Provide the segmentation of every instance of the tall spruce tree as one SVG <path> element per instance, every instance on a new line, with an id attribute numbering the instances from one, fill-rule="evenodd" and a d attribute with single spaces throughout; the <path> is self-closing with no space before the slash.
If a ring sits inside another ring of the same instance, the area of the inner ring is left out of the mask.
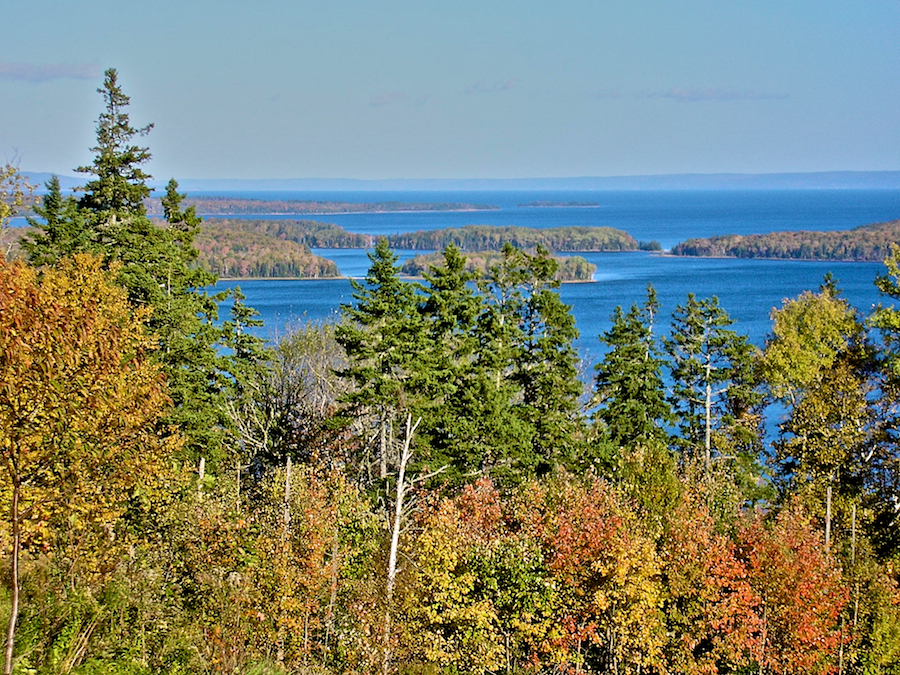
<path id="1" fill-rule="evenodd" d="M 398 426 L 407 415 L 418 410 L 428 374 L 422 367 L 420 356 L 428 353 L 425 325 L 419 312 L 415 285 L 400 280 L 396 255 L 385 238 L 380 238 L 369 255 L 371 264 L 363 284 L 352 280 L 354 304 L 342 305 L 344 321 L 337 329 L 336 338 L 347 354 L 349 364 L 342 374 L 354 383 L 355 389 L 348 395 L 347 400 L 355 414 L 370 417 L 376 425 L 377 451 L 371 461 L 362 460 L 360 468 L 380 479 L 385 479 L 396 462 L 393 439 Z"/>
<path id="2" fill-rule="evenodd" d="M 237 322 L 218 325 L 218 303 L 227 300 L 228 293 L 210 295 L 205 289 L 216 283 L 216 276 L 195 267 L 197 252 L 192 243 L 201 222 L 192 208 L 182 209 L 184 195 L 178 192 L 175 180 L 169 182 L 163 202 L 165 224 L 149 219 L 144 201 L 150 195 L 149 176 L 141 167 L 152 158 L 149 150 L 137 141 L 152 129 L 152 125 L 135 129 L 128 115 L 129 97 L 122 92 L 115 69 L 108 69 L 99 92 L 105 104 L 98 120 L 93 162 L 76 170 L 93 176 L 82 189 L 83 194 L 77 202 L 61 195 L 58 182 L 51 181 L 43 205 L 37 209 L 36 236 L 25 247 L 31 263 L 52 265 L 75 252 L 88 249 L 102 255 L 107 264 L 117 263 L 119 283 L 126 289 L 131 303 L 153 308 L 148 326 L 159 342 L 157 357 L 167 377 L 169 392 L 175 404 L 171 420 L 186 433 L 188 457 L 203 456 L 212 463 L 221 457 L 223 439 L 228 422 L 226 400 L 239 386 L 239 380 L 249 369 L 262 367 L 261 357 L 255 350 L 229 351 Z"/>
<path id="3" fill-rule="evenodd" d="M 429 352 L 421 355 L 433 373 L 427 395 L 427 408 L 420 434 L 430 444 L 433 460 L 450 468 L 443 478 L 456 483 L 480 467 L 481 458 L 476 449 L 478 435 L 472 415 L 474 401 L 471 397 L 478 385 L 475 357 L 478 345 L 474 329 L 481 309 L 481 302 L 472 285 L 476 275 L 466 270 L 466 259 L 455 245 L 451 244 L 444 249 L 442 263 L 431 267 L 424 275 L 423 296 L 419 307 L 426 324 Z"/>
<path id="4" fill-rule="evenodd" d="M 533 256 L 507 243 L 502 250 L 503 257 L 479 283 L 483 307 L 475 329 L 478 336 L 476 398 L 477 413 L 472 416 L 481 419 L 486 431 L 482 468 L 503 480 L 515 482 L 532 477 L 570 459 L 573 453 L 571 442 L 579 437 L 577 409 L 581 385 L 577 377 L 577 357 L 571 343 L 578 335 L 569 307 L 560 301 L 554 276 L 556 267 L 547 250 L 539 248 Z"/>
<path id="5" fill-rule="evenodd" d="M 700 300 L 689 293 L 686 304 L 675 307 L 671 335 L 663 339 L 665 350 L 671 360 L 672 390 L 670 401 L 677 416 L 681 436 L 676 442 L 687 459 L 700 459 L 705 475 L 710 475 L 713 460 L 724 457 L 737 461 L 739 454 L 745 461 L 735 462 L 741 466 L 760 454 L 761 418 L 757 412 L 763 398 L 755 385 L 753 357 L 756 351 L 745 337 L 730 329 L 733 321 L 719 304 L 717 297 Z"/>
<path id="6" fill-rule="evenodd" d="M 533 428 L 532 448 L 537 458 L 539 468 L 546 469 L 558 464 L 570 464 L 578 459 L 584 435 L 580 401 L 584 386 L 578 377 L 578 355 L 573 343 L 579 335 L 570 306 L 562 302 L 558 292 L 559 282 L 555 277 L 558 265 L 546 249 L 539 247 L 535 255 L 526 257 L 528 270 L 527 289 L 521 317 L 522 345 L 520 355 L 514 366 L 512 379 L 522 390 L 521 414 Z"/>
<path id="7" fill-rule="evenodd" d="M 598 407 L 593 417 L 603 424 L 605 433 L 614 446 L 629 448 L 652 441 L 666 440 L 668 435 L 664 427 L 672 421 L 671 409 L 666 400 L 662 374 L 664 362 L 653 336 L 652 323 L 659 306 L 654 289 L 649 286 L 647 302 L 642 306 L 635 305 L 625 314 L 619 306 L 613 313 L 611 329 L 600 336 L 600 341 L 610 349 L 596 368 L 595 390 Z"/>

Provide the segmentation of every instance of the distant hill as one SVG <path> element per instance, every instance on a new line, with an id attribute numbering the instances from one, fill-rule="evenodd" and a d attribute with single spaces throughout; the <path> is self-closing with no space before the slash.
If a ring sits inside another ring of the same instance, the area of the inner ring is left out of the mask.
<path id="1" fill-rule="evenodd" d="M 615 190 L 783 190 L 822 189 L 900 189 L 900 171 L 833 171 L 829 172 L 750 174 L 732 173 L 647 175 L 638 176 L 560 177 L 497 179 L 394 179 L 372 180 L 346 179 L 179 179 L 180 189 L 190 192 L 225 193 L 229 192 L 332 191 L 432 191 L 592 191 Z M 62 189 L 67 190 L 84 184 L 86 178 L 60 175 Z M 41 188 L 51 173 L 23 172 Z M 166 180 L 150 182 L 156 189 L 163 189 Z"/>
<path id="2" fill-rule="evenodd" d="M 670 253 L 681 256 L 794 259 L 803 260 L 865 261 L 881 262 L 889 255 L 892 243 L 900 243 L 900 219 L 892 222 L 871 224 L 844 231 L 791 231 L 752 235 L 730 235 L 699 239 L 690 239 L 674 247 Z"/>

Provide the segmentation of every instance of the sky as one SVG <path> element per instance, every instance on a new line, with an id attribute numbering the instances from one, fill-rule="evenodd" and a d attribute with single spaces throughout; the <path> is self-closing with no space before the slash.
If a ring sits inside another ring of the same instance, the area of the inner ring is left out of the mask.
<path id="1" fill-rule="evenodd" d="M 90 162 L 104 69 L 116 67 L 134 126 L 156 125 L 144 141 L 154 156 L 146 169 L 157 178 L 494 178 L 899 170 L 900 158 L 900 0 L 555 0 L 255 0 L 156 0 L 150 4 L 110 0 L 7 2 L 0 48 L 0 162 L 16 159 L 23 170 L 73 175 L 73 168 Z"/>

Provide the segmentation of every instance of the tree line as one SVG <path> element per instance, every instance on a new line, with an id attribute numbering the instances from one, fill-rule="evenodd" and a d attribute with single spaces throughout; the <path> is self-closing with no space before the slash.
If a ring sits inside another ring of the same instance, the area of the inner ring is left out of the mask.
<path id="1" fill-rule="evenodd" d="M 672 248 L 672 255 L 719 257 L 799 259 L 804 260 L 827 260 L 880 262 L 891 254 L 891 247 L 900 237 L 900 220 L 863 226 L 846 231 L 814 231 L 780 232 L 750 235 L 729 235 L 700 239 L 690 239 Z"/>
<path id="2" fill-rule="evenodd" d="M 218 320 L 210 275 L 193 267 L 200 221 L 170 182 L 164 223 L 148 218 L 143 205 L 149 151 L 135 141 L 149 129 L 132 128 L 115 70 L 106 73 L 91 176 L 79 201 L 48 189 L 24 261 L 0 261 L 0 445 L 3 455 L 2 552 L 7 673 L 607 673 L 894 673 L 900 666 L 900 592 L 897 585 L 898 385 L 900 381 L 900 318 L 892 306 L 862 317 L 830 279 L 773 310 L 771 334 L 761 350 L 739 333 L 717 299 L 689 296 L 664 320 L 655 292 L 614 312 L 601 361 L 586 369 L 573 346 L 578 328 L 557 292 L 556 261 L 542 248 L 528 253 L 511 245 L 477 279 L 452 244 L 417 282 L 401 281 L 397 257 L 384 238 L 370 251 L 370 268 L 337 322 L 300 325 L 269 346 L 252 337 L 255 317 L 236 292 L 228 320 Z M 878 285 L 887 298 L 900 298 L 900 248 L 894 246 Z M 780 424 L 772 444 L 764 431 L 772 415 Z M 23 193 L 12 172 L 4 190 Z"/>

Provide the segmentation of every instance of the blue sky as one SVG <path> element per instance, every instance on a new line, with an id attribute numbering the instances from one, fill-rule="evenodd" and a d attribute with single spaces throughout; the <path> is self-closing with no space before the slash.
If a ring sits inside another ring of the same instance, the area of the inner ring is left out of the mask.
<path id="1" fill-rule="evenodd" d="M 158 0 L 150 4 L 110 0 L 46 0 L 40 3 L 10 3 L 4 9 L 5 30 L 0 45 L 0 161 L 17 154 L 23 169 L 71 174 L 74 167 L 89 161 L 95 123 L 103 102 L 96 91 L 106 67 L 117 67 L 135 125 L 156 124 L 146 141 L 154 156 L 148 170 L 157 178 L 495 178 L 737 172 L 900 170 L 900 0 L 595 0 L 589 1 L 471 0 L 256 0 Z"/>

